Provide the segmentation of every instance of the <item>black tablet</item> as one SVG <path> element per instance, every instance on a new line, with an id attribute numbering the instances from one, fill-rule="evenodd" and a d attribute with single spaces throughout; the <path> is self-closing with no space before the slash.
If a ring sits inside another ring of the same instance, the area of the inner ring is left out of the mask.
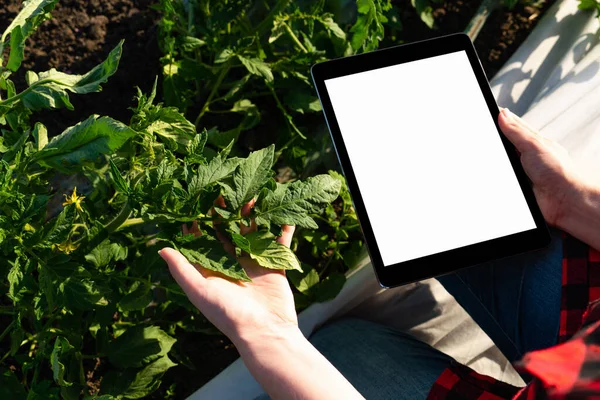
<path id="1" fill-rule="evenodd" d="M 516 150 L 500 131 L 498 123 L 499 110 L 471 41 L 465 34 L 458 34 L 321 63 L 312 67 L 312 75 L 342 169 L 345 174 L 374 268 L 381 286 L 390 287 L 448 273 L 472 265 L 541 248 L 550 243 L 550 235 Z"/>

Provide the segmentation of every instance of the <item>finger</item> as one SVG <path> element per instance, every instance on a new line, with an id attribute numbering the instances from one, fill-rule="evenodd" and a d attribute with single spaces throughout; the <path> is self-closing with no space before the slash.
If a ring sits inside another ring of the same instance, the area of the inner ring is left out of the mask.
<path id="1" fill-rule="evenodd" d="M 236 256 L 235 247 L 232 243 L 227 236 L 217 230 L 216 235 L 219 240 L 222 244 L 225 250 L 230 254 L 235 257 Z"/>
<path id="2" fill-rule="evenodd" d="M 541 136 L 530 126 L 521 119 L 511 112 L 507 108 L 503 108 L 500 113 L 499 120 L 499 124 L 502 131 L 505 135 L 521 153 L 529 150 L 536 149 L 541 141 Z"/>
<path id="3" fill-rule="evenodd" d="M 254 206 L 255 202 L 256 202 L 255 199 L 253 199 L 243 205 L 241 212 L 241 215 L 244 217 L 248 217 L 251 215 L 251 211 Z"/>
<path id="4" fill-rule="evenodd" d="M 251 232 L 253 232 L 257 230 L 257 226 L 254 220 L 252 219 L 250 223 L 250 226 L 246 226 L 244 223 L 240 223 L 240 232 L 243 236 Z M 244 217 L 249 217 L 251 214 L 252 209 L 255 203 L 255 199 L 252 199 L 242 207 L 241 214 Z"/>
<path id="5" fill-rule="evenodd" d="M 191 229 L 190 228 L 189 232 L 194 234 L 195 238 L 196 237 L 202 236 L 202 233 L 199 227 L 197 220 L 193 221 Z"/>
<path id="6" fill-rule="evenodd" d="M 225 200 L 224 199 L 222 195 L 220 195 L 216 198 L 218 199 L 215 199 L 214 204 L 222 208 L 225 208 L 226 206 Z"/>
<path id="7" fill-rule="evenodd" d="M 281 236 L 277 238 L 277 242 L 286 246 L 286 247 L 290 247 L 292 242 L 293 236 L 295 230 L 295 226 L 291 225 L 283 225 L 282 228 L 282 232 Z"/>
<path id="8" fill-rule="evenodd" d="M 202 292 L 206 282 L 206 278 L 178 251 L 171 248 L 164 248 L 159 251 L 159 255 L 167 262 L 171 274 L 176 281 L 182 288 L 188 297 L 191 298 L 197 296 L 199 292 Z"/>

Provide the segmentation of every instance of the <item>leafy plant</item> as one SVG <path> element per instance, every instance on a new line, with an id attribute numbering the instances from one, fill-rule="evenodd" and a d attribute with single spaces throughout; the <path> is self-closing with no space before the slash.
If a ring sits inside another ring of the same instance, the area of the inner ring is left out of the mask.
<path id="1" fill-rule="evenodd" d="M 315 135 L 313 113 L 319 112 L 321 108 L 308 74 L 312 64 L 328 59 L 375 49 L 383 38 L 387 12 L 391 6 L 389 0 L 358 0 L 357 20 L 345 31 L 325 9 L 325 2 L 270 0 L 265 2 L 249 1 L 237 1 L 161 0 L 159 8 L 162 14 L 160 39 L 163 52 L 164 98 L 167 104 L 177 107 L 195 121 L 196 126 L 212 126 L 208 131 L 208 146 L 221 149 L 232 140 L 238 140 L 243 132 L 252 131 L 261 123 L 261 133 L 243 139 L 259 145 L 275 141 L 289 164 L 298 174 L 306 167 L 307 152 L 318 149 L 318 141 L 311 140 Z"/>
<path id="2" fill-rule="evenodd" d="M 165 102 L 186 114 L 198 126 L 208 126 L 207 147 L 216 152 L 234 140 L 234 149 L 243 152 L 276 142 L 278 151 L 274 155 L 278 172 L 277 179 L 294 187 L 294 180 L 319 172 L 339 168 L 333 154 L 329 137 L 320 114 L 321 108 L 309 76 L 309 70 L 313 64 L 329 59 L 376 49 L 384 36 L 384 24 L 394 23 L 395 29 L 401 29 L 398 17 L 389 0 L 366 0 L 339 2 L 270 0 L 265 2 L 237 1 L 161 0 L 159 8 L 162 14 L 160 38 L 163 51 L 163 92 Z M 297 306 L 302 309 L 312 302 L 328 300 L 336 295 L 345 281 L 344 271 L 353 266 L 350 255 L 345 263 L 343 258 L 362 247 L 362 236 L 357 224 L 343 222 L 357 219 L 348 199 L 347 204 L 338 199 L 333 209 L 320 213 L 308 230 L 299 229 L 292 248 L 306 260 L 303 266 L 305 276 L 320 276 L 312 290 L 320 295 L 304 295 L 296 273 L 289 272 L 290 281 L 297 290 Z M 308 239 L 314 230 L 328 237 L 328 244 Z M 353 6 L 351 18 L 347 18 L 348 6 Z"/>
<path id="3" fill-rule="evenodd" d="M 596 10 L 598 14 L 599 18 L 600 16 L 600 1 L 598 0 L 579 0 L 579 3 L 578 8 L 582 10 Z"/>
<path id="4" fill-rule="evenodd" d="M 122 43 L 112 50 L 105 61 L 82 76 L 52 70 L 41 72 L 26 71 L 26 87 L 19 91 L 11 78 L 22 62 L 24 40 L 45 19 L 57 0 L 25 0 L 22 11 L 1 37 L 1 47 L 9 46 L 9 56 L 0 68 L 0 274 L 7 277 L 0 289 L 0 398 L 97 398 L 101 399 L 142 398 L 158 389 L 166 370 L 189 363 L 181 351 L 175 351 L 179 332 L 211 329 L 169 275 L 156 251 L 168 245 L 179 249 L 192 261 L 235 280 L 250 280 L 233 255 L 224 251 L 216 232 L 230 236 L 238 251 L 245 251 L 265 268 L 301 270 L 301 265 L 292 251 L 273 241 L 280 224 L 294 224 L 309 230 L 316 227 L 315 219 L 322 209 L 339 196 L 341 181 L 326 174 L 286 183 L 276 182 L 272 169 L 277 153 L 272 145 L 243 157 L 232 153 L 233 141 L 218 151 L 204 151 L 211 134 L 194 126 L 176 108 L 155 104 L 156 88 L 147 96 L 139 91 L 129 126 L 106 116 L 94 115 L 56 135 L 36 120 L 35 111 L 65 107 L 72 110 L 69 95 L 96 92 L 116 70 L 122 53 Z M 242 206 L 251 199 L 257 200 L 252 215 L 260 229 L 255 233 L 241 236 L 239 226 L 250 222 L 240 214 Z M 204 234 L 198 237 L 181 234 L 182 225 L 196 220 Z M 214 203 L 222 195 L 226 205 Z"/>

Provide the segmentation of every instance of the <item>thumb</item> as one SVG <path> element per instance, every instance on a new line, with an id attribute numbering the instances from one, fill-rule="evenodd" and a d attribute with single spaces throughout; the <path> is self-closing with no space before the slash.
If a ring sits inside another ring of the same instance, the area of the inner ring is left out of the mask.
<path id="1" fill-rule="evenodd" d="M 514 114 L 507 108 L 503 108 L 500 113 L 498 122 L 502 131 L 517 149 L 521 153 L 537 148 L 541 140 L 539 133 L 520 118 Z"/>
<path id="2" fill-rule="evenodd" d="M 171 274 L 176 281 L 182 288 L 186 294 L 190 299 L 195 297 L 200 289 L 204 287 L 206 279 L 179 251 L 167 247 L 160 250 L 159 254 L 167 263 Z"/>

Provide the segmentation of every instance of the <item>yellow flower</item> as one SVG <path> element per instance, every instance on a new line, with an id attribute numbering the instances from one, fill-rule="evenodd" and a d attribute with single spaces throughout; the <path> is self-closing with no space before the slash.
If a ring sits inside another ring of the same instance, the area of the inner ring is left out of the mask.
<path id="1" fill-rule="evenodd" d="M 76 189 L 76 187 L 75 187 L 70 197 L 69 198 L 66 194 L 64 195 L 66 200 L 62 205 L 64 206 L 72 204 L 74 204 L 78 210 L 83 212 L 83 210 L 81 206 L 81 203 L 85 197 L 86 196 L 77 196 Z"/>
<path id="2" fill-rule="evenodd" d="M 62 252 L 66 254 L 69 254 L 74 251 L 78 248 L 78 245 L 76 245 L 69 241 L 66 242 L 61 244 L 56 245 L 56 248 Z"/>

